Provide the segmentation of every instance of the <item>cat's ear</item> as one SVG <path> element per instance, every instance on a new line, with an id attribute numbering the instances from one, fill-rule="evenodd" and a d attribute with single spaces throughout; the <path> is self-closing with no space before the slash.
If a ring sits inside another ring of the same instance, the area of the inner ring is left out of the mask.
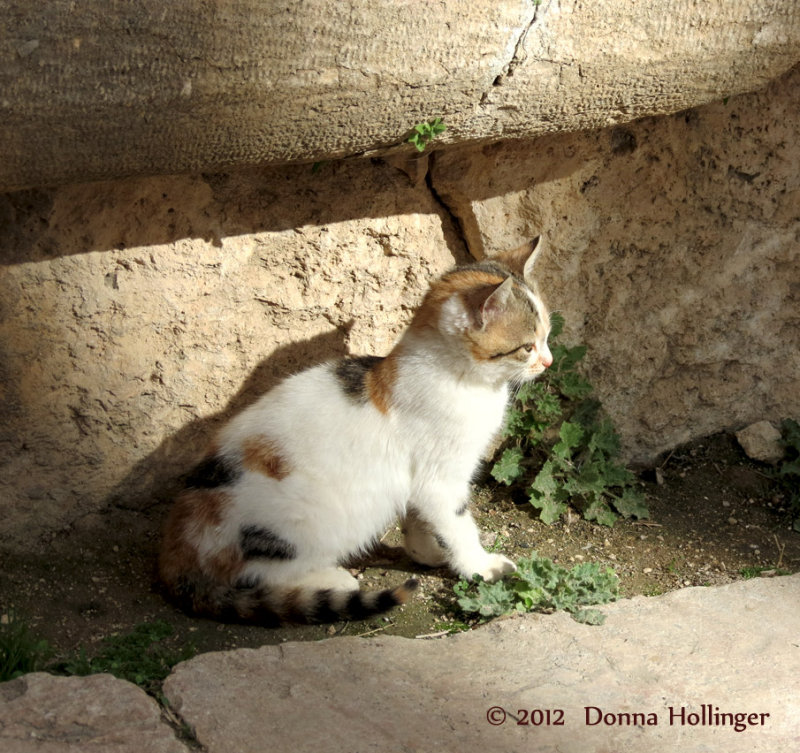
<path id="1" fill-rule="evenodd" d="M 506 264 L 512 271 L 521 276 L 527 282 L 532 282 L 533 278 L 533 268 L 543 249 L 546 244 L 545 240 L 542 236 L 538 236 L 533 240 L 515 249 L 501 253 L 496 257 L 502 262 Z"/>
<path id="2" fill-rule="evenodd" d="M 480 306 L 479 310 L 479 314 L 477 318 L 480 328 L 483 328 L 488 322 L 502 314 L 507 308 L 509 299 L 514 283 L 513 278 L 509 277 L 490 293 Z"/>

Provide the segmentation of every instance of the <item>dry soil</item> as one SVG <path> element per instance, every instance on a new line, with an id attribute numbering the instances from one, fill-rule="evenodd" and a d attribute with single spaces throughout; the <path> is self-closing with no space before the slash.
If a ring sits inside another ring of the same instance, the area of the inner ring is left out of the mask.
<path id="1" fill-rule="evenodd" d="M 649 521 L 619 521 L 612 529 L 586 522 L 573 512 L 551 527 L 538 521 L 530 504 L 516 502 L 506 488 L 476 487 L 474 509 L 487 545 L 494 545 L 516 559 L 534 550 L 566 566 L 586 560 L 611 564 L 621 579 L 621 596 L 653 595 L 688 586 L 714 586 L 746 577 L 773 577 L 800 570 L 800 534 L 793 531 L 781 498 L 769 476 L 769 468 L 746 458 L 733 437 L 717 435 L 671 452 L 658 466 L 639 473 L 651 512 Z M 167 508 L 166 503 L 156 503 L 147 511 L 116 508 L 84 518 L 48 541 L 32 542 L 28 551 L 0 551 L 0 616 L 12 610 L 25 618 L 36 633 L 46 638 L 60 657 L 84 647 L 89 655 L 97 650 L 103 638 L 152 620 L 165 620 L 175 628 L 171 641 L 178 645 L 192 644 L 198 651 L 257 646 L 291 640 L 314 640 L 335 635 L 397 634 L 410 637 L 467 628 L 453 601 L 453 576 L 443 569 L 426 569 L 411 563 L 395 545 L 400 539 L 399 529 L 389 531 L 374 558 L 356 569 L 365 587 L 377 588 L 403 581 L 411 571 L 422 584 L 412 602 L 386 616 L 366 621 L 274 629 L 220 623 L 184 615 L 165 600 L 156 582 L 154 566 L 160 525 Z"/>

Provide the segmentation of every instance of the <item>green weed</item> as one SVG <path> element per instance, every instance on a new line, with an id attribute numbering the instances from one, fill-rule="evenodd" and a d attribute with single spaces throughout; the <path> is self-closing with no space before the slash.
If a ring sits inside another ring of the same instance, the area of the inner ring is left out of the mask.
<path id="1" fill-rule="evenodd" d="M 431 121 L 420 123 L 415 126 L 411 135 L 406 141 L 414 145 L 418 152 L 423 152 L 431 141 L 446 130 L 446 126 L 442 121 L 442 119 L 438 117 Z"/>
<path id="2" fill-rule="evenodd" d="M 593 388 L 578 371 L 577 365 L 587 352 L 585 346 L 569 347 L 556 342 L 563 329 L 564 318 L 555 313 L 551 318 L 551 348 L 554 363 L 537 381 L 523 384 L 508 411 L 505 433 L 506 445 L 491 470 L 491 475 L 498 481 L 507 485 L 525 483 L 530 503 L 539 510 L 541 521 L 549 524 L 559 519 L 571 503 L 585 518 L 610 527 L 619 516 L 648 518 L 648 511 L 634 475 L 618 462 L 620 443 L 611 421 L 603 415 L 598 401 L 592 397 Z"/>
<path id="3" fill-rule="evenodd" d="M 589 624 L 601 624 L 606 617 L 598 610 L 585 608 L 591 605 L 605 603 L 615 600 L 619 593 L 619 579 L 611 568 L 597 563 L 581 563 L 569 570 L 534 552 L 529 557 L 518 560 L 517 571 L 494 583 L 489 583 L 476 576 L 473 582 L 459 581 L 454 588 L 459 606 L 465 614 L 485 619 L 516 612 L 547 611 L 563 610 L 569 612 L 577 621 Z"/>
<path id="4" fill-rule="evenodd" d="M 176 664 L 192 657 L 196 652 L 195 646 L 187 646 L 178 651 L 167 648 L 164 641 L 173 634 L 173 627 L 164 621 L 138 624 L 131 632 L 105 638 L 100 653 L 90 658 L 83 647 L 75 655 L 52 668 L 59 673 L 80 676 L 105 672 L 138 685 L 153 696 L 160 691 L 161 684 Z"/>
<path id="5" fill-rule="evenodd" d="M 782 576 L 791 574 L 790 571 L 780 568 L 772 566 L 745 566 L 740 569 L 739 573 L 744 580 L 755 578 L 765 574 L 773 576 Z"/>
<path id="6" fill-rule="evenodd" d="M 0 626 L 0 682 L 6 682 L 27 673 L 42 670 L 52 653 L 48 642 L 33 635 L 26 622 L 13 612 L 8 612 Z"/>
<path id="7" fill-rule="evenodd" d="M 782 443 L 785 449 L 784 458 L 778 466 L 775 472 L 775 476 L 787 501 L 787 505 L 793 521 L 793 530 L 800 532 L 800 424 L 793 419 L 786 419 L 781 422 Z"/>

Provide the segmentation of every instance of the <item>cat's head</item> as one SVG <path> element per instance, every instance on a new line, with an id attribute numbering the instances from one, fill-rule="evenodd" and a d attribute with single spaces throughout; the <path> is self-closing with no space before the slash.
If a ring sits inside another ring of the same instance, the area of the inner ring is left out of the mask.
<path id="1" fill-rule="evenodd" d="M 537 238 L 533 243 L 474 264 L 456 268 L 434 282 L 411 327 L 436 331 L 456 356 L 460 355 L 470 362 L 471 371 L 482 380 L 493 383 L 505 381 L 522 382 L 535 378 L 553 362 L 547 342 L 550 329 L 549 313 L 537 290 L 533 276 L 533 267 L 542 250 L 543 242 Z"/>

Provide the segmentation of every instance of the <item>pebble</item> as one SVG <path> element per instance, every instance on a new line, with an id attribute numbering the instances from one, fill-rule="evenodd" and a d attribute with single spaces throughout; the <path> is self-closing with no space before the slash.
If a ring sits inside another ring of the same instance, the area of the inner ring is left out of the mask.
<path id="1" fill-rule="evenodd" d="M 646 574 L 652 573 L 653 569 L 650 567 L 646 567 L 643 569 L 643 573 Z"/>
<path id="2" fill-rule="evenodd" d="M 731 517 L 727 520 L 730 525 L 734 525 L 738 522 L 736 518 L 735 517 Z"/>

